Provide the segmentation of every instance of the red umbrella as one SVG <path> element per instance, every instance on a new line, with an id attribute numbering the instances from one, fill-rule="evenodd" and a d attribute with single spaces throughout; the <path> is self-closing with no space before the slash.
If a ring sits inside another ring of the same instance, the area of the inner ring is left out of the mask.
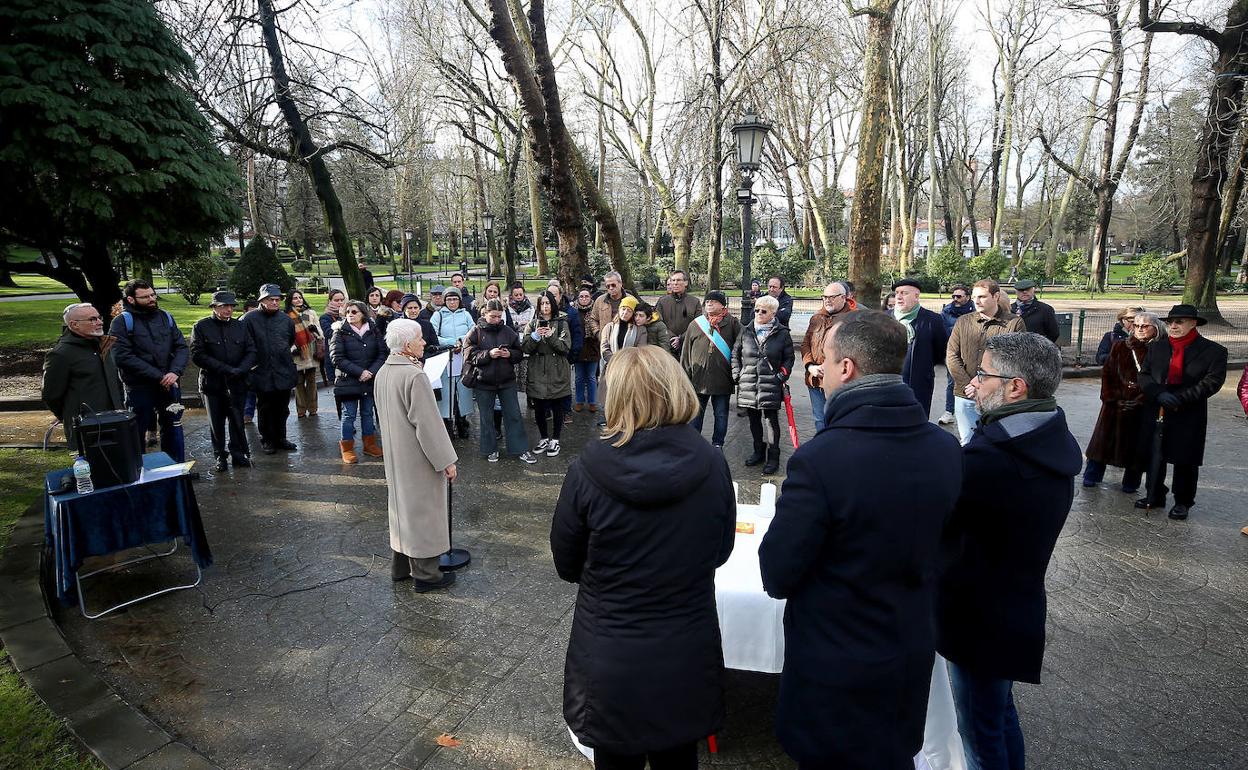
<path id="1" fill-rule="evenodd" d="M 790 389 L 786 381 L 783 387 L 785 411 L 788 423 L 790 437 L 795 449 L 799 447 L 799 440 L 791 398 Z M 788 374 L 787 370 L 782 368 L 781 370 L 787 379 Z"/>

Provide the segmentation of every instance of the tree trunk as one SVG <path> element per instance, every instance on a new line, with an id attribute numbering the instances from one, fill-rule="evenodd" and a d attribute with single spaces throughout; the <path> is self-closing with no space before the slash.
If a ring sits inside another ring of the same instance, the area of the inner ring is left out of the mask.
<path id="1" fill-rule="evenodd" d="M 548 270 L 541 210 L 538 171 L 533 158 L 530 144 L 527 140 L 524 144 L 524 158 L 526 169 L 531 231 L 533 242 L 533 250 L 537 263 L 538 273 L 542 275 L 548 274 Z"/>
<path id="2" fill-rule="evenodd" d="M 688 271 L 689 257 L 692 248 L 692 244 L 696 222 L 674 219 L 668 216 L 668 228 L 671 233 L 674 252 L 675 269 Z"/>
<path id="3" fill-rule="evenodd" d="M 18 287 L 11 273 L 11 267 L 6 257 L 0 254 L 0 286 L 13 288 L 11 287 Z"/>

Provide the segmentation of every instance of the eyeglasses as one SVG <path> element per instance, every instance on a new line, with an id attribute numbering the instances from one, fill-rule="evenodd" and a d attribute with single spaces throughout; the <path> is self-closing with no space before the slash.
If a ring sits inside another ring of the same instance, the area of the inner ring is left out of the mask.
<path id="1" fill-rule="evenodd" d="M 977 368 L 976 373 L 976 378 L 980 379 L 991 378 L 997 378 L 1007 380 L 1011 380 L 1017 378 L 1014 376 L 989 373 Z"/>
<path id="2" fill-rule="evenodd" d="M 759 308 L 754 310 L 754 314 L 759 315 L 769 314 L 772 312 L 767 309 L 763 309 Z"/>
<path id="3" fill-rule="evenodd" d="M 823 294 L 821 299 L 829 300 L 838 298 L 846 296 L 842 293 L 837 294 Z"/>
<path id="4" fill-rule="evenodd" d="M 345 313 L 347 315 L 360 315 L 361 313 L 362 312 L 357 309 L 346 310 Z"/>
<path id="5" fill-rule="evenodd" d="M 967 295 L 961 294 L 955 294 L 951 295 L 951 299 L 958 300 L 965 299 Z"/>

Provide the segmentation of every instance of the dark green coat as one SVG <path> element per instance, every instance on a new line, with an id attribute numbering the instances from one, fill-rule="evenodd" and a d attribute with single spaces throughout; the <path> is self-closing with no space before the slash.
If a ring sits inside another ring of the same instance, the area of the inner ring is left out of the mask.
<path id="1" fill-rule="evenodd" d="M 681 350 L 681 364 L 697 393 L 704 395 L 725 395 L 733 393 L 735 386 L 729 358 L 725 357 L 698 326 L 695 318 L 686 331 Z M 730 352 L 742 330 L 739 320 L 730 314 L 725 314 L 724 320 L 720 323 L 719 332 L 724 339 Z"/>
<path id="2" fill-rule="evenodd" d="M 124 405 L 119 376 L 111 351 L 100 354 L 101 340 L 113 341 L 113 337 L 102 337 L 99 341 L 78 336 L 65 329 L 58 342 L 46 355 L 43 370 L 42 399 L 53 414 L 63 422 L 66 438 L 71 448 L 75 446 L 72 424 L 73 418 L 85 406 L 87 411 L 103 411 L 123 409 Z"/>
<path id="3" fill-rule="evenodd" d="M 553 332 L 551 336 L 539 341 L 533 339 L 532 334 L 538 327 L 539 320 L 536 316 L 528 323 L 522 335 L 522 349 L 528 357 L 526 391 L 530 398 L 546 400 L 560 399 L 571 395 L 571 365 L 566 358 L 571 348 L 571 333 L 566 314 L 558 313 L 550 322 Z"/>

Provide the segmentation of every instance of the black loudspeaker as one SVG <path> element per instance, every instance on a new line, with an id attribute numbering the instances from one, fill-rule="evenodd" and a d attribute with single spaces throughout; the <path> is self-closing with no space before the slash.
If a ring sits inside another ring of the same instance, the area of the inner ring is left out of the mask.
<path id="1" fill-rule="evenodd" d="M 90 413 L 74 418 L 74 429 L 79 452 L 90 464 L 92 480 L 95 490 L 134 482 L 139 478 L 142 468 L 143 440 L 139 433 L 136 416 L 130 411 L 117 410 Z"/>

